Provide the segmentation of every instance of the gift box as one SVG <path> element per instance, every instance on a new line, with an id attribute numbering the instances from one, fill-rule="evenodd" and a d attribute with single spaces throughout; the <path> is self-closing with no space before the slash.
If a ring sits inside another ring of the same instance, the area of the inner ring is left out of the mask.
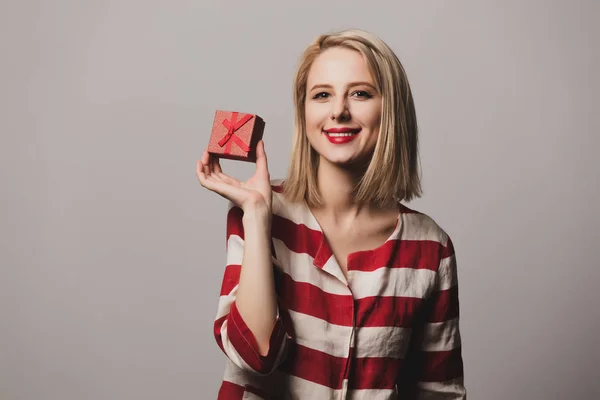
<path id="1" fill-rule="evenodd" d="M 252 162 L 256 162 L 256 148 L 258 141 L 262 139 L 265 124 L 262 118 L 254 114 L 217 110 L 215 113 L 208 149 L 209 154 L 222 158 Z"/>

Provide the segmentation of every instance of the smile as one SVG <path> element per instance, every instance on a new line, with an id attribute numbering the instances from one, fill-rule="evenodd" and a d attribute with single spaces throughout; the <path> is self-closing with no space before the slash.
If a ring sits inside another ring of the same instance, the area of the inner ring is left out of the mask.
<path id="1" fill-rule="evenodd" d="M 328 136 L 333 137 L 347 137 L 352 136 L 358 134 L 356 133 L 329 133 L 325 132 Z"/>
<path id="2" fill-rule="evenodd" d="M 333 128 L 322 131 L 329 141 L 334 144 L 342 144 L 347 143 L 353 140 L 357 136 L 361 129 L 360 128 L 356 129 L 348 128 Z"/>

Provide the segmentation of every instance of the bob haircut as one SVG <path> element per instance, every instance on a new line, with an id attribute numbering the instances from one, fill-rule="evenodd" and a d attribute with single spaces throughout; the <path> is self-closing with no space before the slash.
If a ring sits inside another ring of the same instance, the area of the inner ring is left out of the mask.
<path id="1" fill-rule="evenodd" d="M 373 204 L 383 207 L 394 201 L 409 201 L 415 197 L 421 197 L 422 192 L 418 159 L 418 135 L 416 115 L 412 94 L 404 68 L 397 57 L 387 44 L 371 33 L 357 29 L 350 29 L 318 36 L 305 50 L 301 58 L 294 77 L 293 92 L 295 111 L 293 146 L 287 177 L 283 184 L 284 197 L 293 202 L 305 201 L 311 206 L 319 206 L 323 204 L 317 185 L 317 172 L 319 161 L 319 155 L 309 143 L 306 132 L 305 109 L 307 78 L 312 64 L 319 55 L 328 49 L 335 47 L 342 47 L 359 52 L 366 62 L 377 87 L 382 97 L 382 112 L 378 138 L 372 157 L 364 174 L 355 186 L 353 194 L 355 201 L 362 204 Z"/>

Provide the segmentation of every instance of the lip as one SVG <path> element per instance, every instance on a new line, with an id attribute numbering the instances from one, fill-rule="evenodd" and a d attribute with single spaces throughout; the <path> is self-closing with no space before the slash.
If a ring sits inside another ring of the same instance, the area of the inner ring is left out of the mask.
<path id="1" fill-rule="evenodd" d="M 358 135 L 362 128 L 337 127 L 333 127 L 335 128 L 330 128 L 323 131 L 323 134 L 326 136 L 330 143 L 335 144 L 344 144 L 349 142 L 355 139 Z M 352 133 L 352 135 L 344 136 L 340 136 L 336 137 L 328 135 L 328 133 Z"/>
<path id="2" fill-rule="evenodd" d="M 330 133 L 357 133 L 362 129 L 360 128 L 359 128 L 339 127 L 335 127 L 327 129 L 326 129 L 323 131 Z"/>

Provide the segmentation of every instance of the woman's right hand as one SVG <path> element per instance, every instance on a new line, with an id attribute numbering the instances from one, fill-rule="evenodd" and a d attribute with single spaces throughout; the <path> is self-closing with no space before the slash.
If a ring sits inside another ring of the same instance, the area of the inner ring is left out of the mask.
<path id="1" fill-rule="evenodd" d="M 202 186 L 214 192 L 231 201 L 245 212 L 252 210 L 257 210 L 265 211 L 271 214 L 272 200 L 272 192 L 266 154 L 264 150 L 264 143 L 261 139 L 257 145 L 256 153 L 257 157 L 256 162 L 256 172 L 250 179 L 245 182 L 240 181 L 223 173 L 217 157 L 211 156 L 206 149 L 202 155 L 202 159 L 197 161 L 197 176 L 199 181 Z"/>

